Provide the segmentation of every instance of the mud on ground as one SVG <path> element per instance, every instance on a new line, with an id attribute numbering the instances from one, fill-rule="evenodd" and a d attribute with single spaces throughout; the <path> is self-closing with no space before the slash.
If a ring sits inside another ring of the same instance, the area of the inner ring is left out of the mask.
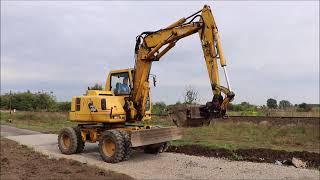
<path id="1" fill-rule="evenodd" d="M 182 146 L 170 146 L 167 152 L 183 153 L 184 154 L 198 156 L 212 157 L 216 157 L 225 158 L 233 160 L 240 160 L 256 162 L 260 162 L 275 163 L 276 160 L 281 161 L 286 160 L 290 162 L 293 157 L 298 158 L 307 163 L 307 167 L 315 168 L 320 169 L 320 154 L 311 152 L 304 151 L 300 152 L 299 151 L 291 152 L 284 151 L 280 150 L 262 149 L 239 149 L 235 150 L 221 149 L 211 149 L 197 145 L 186 145 Z"/>
<path id="2" fill-rule="evenodd" d="M 0 158 L 1 164 L 0 179 L 4 179 L 9 180 L 14 179 L 36 179 L 34 180 L 43 179 L 98 179 L 111 179 L 127 180 L 134 179 L 126 175 L 117 173 L 110 171 L 109 172 L 92 167 L 89 167 L 86 165 L 78 162 L 65 159 L 56 160 L 54 159 L 49 159 L 45 156 L 33 151 L 25 146 L 24 145 L 20 145 L 15 142 L 1 137 L 0 139 L 1 143 L 1 154 Z"/>

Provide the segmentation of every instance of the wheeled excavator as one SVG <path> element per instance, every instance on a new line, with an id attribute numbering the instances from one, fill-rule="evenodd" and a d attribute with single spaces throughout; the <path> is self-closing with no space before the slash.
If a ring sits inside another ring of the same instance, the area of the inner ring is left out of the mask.
<path id="1" fill-rule="evenodd" d="M 133 148 L 141 148 L 147 153 L 160 153 L 165 151 L 168 147 L 170 141 L 182 138 L 182 133 L 181 128 L 175 126 L 171 127 L 163 127 L 143 125 L 136 122 L 151 120 L 151 100 L 149 80 L 152 63 L 160 60 L 167 52 L 173 48 L 178 41 L 188 36 L 198 33 L 202 47 L 208 73 L 213 94 L 212 100 L 204 105 L 193 105 L 173 108 L 168 112 L 176 123 L 182 119 L 188 121 L 199 122 L 203 123 L 209 119 L 223 117 L 226 112 L 228 103 L 233 100 L 234 94 L 231 90 L 226 68 L 226 64 L 218 31 L 213 15 L 209 6 L 205 5 L 201 10 L 185 18 L 182 18 L 170 25 L 162 29 L 155 31 L 147 31 L 142 33 L 136 37 L 135 54 L 135 68 L 117 70 L 111 71 L 107 78 L 104 90 L 87 90 L 85 95 L 81 96 L 76 96 L 72 98 L 71 109 L 69 116 L 69 120 L 79 123 L 76 127 L 66 127 L 61 130 L 58 137 L 58 144 L 60 151 L 64 154 L 82 153 L 85 143 L 93 143 L 98 142 L 99 150 L 101 156 L 103 160 L 109 163 L 115 163 L 129 159 Z M 224 72 L 228 87 L 221 86 L 219 78 L 219 62 Z"/>

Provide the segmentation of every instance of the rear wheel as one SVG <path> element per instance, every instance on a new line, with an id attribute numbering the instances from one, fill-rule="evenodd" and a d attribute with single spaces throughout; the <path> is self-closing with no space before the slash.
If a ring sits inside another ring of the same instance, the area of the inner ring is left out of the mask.
<path id="1" fill-rule="evenodd" d="M 103 132 L 99 141 L 99 148 L 100 154 L 103 160 L 109 163 L 116 163 L 122 160 L 123 160 L 125 152 L 124 141 L 124 139 L 120 132 L 116 130 L 108 130 Z"/>
<path id="2" fill-rule="evenodd" d="M 78 141 L 76 132 L 73 128 L 69 127 L 67 128 L 63 128 L 60 132 L 58 138 L 58 146 L 60 150 L 63 154 L 72 154 L 76 153 L 78 146 Z"/>

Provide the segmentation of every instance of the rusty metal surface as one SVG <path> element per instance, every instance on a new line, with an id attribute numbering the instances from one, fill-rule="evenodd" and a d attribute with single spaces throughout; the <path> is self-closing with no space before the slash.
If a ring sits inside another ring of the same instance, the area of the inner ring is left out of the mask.
<path id="1" fill-rule="evenodd" d="M 145 145 L 154 144 L 168 141 L 180 139 L 182 138 L 182 131 L 180 128 L 174 127 L 162 127 L 162 128 L 142 129 L 143 130 L 132 131 L 131 134 L 131 141 L 132 147 L 144 146 Z"/>

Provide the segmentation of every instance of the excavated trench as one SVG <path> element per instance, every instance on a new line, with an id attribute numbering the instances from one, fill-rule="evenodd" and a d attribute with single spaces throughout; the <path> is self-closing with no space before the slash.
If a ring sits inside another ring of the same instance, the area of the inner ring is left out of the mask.
<path id="1" fill-rule="evenodd" d="M 196 145 L 184 145 L 182 146 L 170 146 L 167 152 L 181 153 L 189 155 L 210 157 L 214 157 L 225 158 L 233 160 L 241 160 L 255 162 L 275 163 L 276 161 L 285 162 L 284 165 L 292 165 L 291 161 L 293 157 L 298 158 L 307 163 L 307 167 L 320 169 L 320 155 L 319 153 L 303 151 L 298 151 L 290 152 L 282 150 L 275 150 L 262 148 L 252 149 L 239 149 L 235 150 L 223 149 L 210 149 L 202 146 Z M 320 117 L 267 117 L 245 116 L 230 116 L 229 118 L 223 119 L 224 118 L 215 119 L 216 122 L 250 122 L 259 124 L 262 123 L 269 123 L 273 125 L 301 124 L 308 124 L 316 126 L 320 126 Z"/>
<path id="2" fill-rule="evenodd" d="M 189 155 L 197 156 L 214 157 L 225 158 L 233 160 L 241 160 L 254 162 L 258 162 L 275 163 L 276 161 L 287 162 L 286 164 L 290 165 L 291 160 L 293 157 L 298 158 L 307 163 L 307 167 L 315 168 L 320 169 L 320 154 L 318 153 L 303 151 L 301 152 L 297 151 L 293 152 L 289 152 L 281 150 L 276 150 L 260 148 L 261 149 L 239 149 L 235 150 L 221 149 L 211 149 L 197 145 L 186 145 L 182 146 L 170 146 L 167 152 L 181 153 Z"/>

